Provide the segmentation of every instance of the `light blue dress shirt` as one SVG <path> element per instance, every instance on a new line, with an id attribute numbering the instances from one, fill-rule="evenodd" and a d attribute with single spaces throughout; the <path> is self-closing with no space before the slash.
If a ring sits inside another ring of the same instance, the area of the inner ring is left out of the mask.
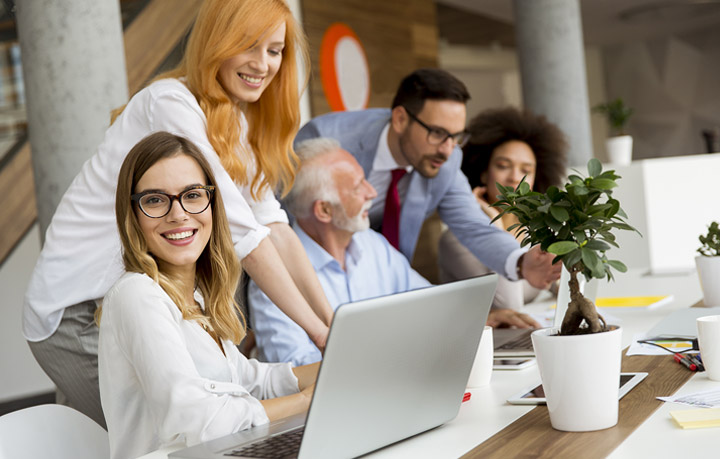
<path id="1" fill-rule="evenodd" d="M 346 270 L 324 249 L 307 235 L 295 221 L 293 226 L 317 274 L 330 304 L 334 310 L 345 303 L 427 287 L 431 284 L 411 268 L 405 256 L 392 247 L 383 236 L 373 230 L 362 231 L 354 234 L 346 253 Z M 272 362 L 290 362 L 297 366 L 321 361 L 321 353 L 301 328 L 274 305 L 255 283 L 250 282 L 248 296 L 251 324 L 255 332 L 260 360 Z"/>

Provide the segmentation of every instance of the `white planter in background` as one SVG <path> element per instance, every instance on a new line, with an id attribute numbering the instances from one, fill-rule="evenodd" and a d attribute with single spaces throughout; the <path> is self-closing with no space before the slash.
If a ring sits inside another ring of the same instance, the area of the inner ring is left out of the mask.
<path id="1" fill-rule="evenodd" d="M 695 257 L 696 264 L 703 293 L 705 307 L 711 307 L 720 306 L 720 256 L 710 257 L 700 255 Z"/>
<path id="2" fill-rule="evenodd" d="M 619 382 L 621 365 L 621 340 L 622 332 L 619 327 L 607 332 L 569 336 L 555 336 L 559 328 L 547 328 L 536 331 L 531 335 L 547 403 L 552 427 L 557 430 L 576 432 L 600 430 L 614 426 L 618 421 Z"/>
<path id="3" fill-rule="evenodd" d="M 611 137 L 606 140 L 606 149 L 609 163 L 616 165 L 631 165 L 632 157 L 633 138 L 629 135 L 623 135 L 621 136 Z"/>

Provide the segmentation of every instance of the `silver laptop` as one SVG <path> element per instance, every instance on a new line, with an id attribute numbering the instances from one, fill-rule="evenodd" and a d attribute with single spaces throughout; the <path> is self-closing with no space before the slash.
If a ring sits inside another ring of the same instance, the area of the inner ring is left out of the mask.
<path id="1" fill-rule="evenodd" d="M 530 336 L 534 329 L 500 328 L 493 329 L 494 349 L 494 358 L 520 357 L 534 357 L 535 355 Z M 560 286 L 557 299 L 553 323 L 553 327 L 559 328 L 565 315 L 570 297 L 568 281 L 571 275 L 563 268 L 559 284 Z M 581 291 L 586 298 L 593 302 L 595 301 L 597 295 L 598 283 L 598 279 L 593 279 L 589 282 L 585 281 L 584 276 L 578 275 Z"/>
<path id="2" fill-rule="evenodd" d="M 295 457 L 311 459 L 356 457 L 433 428 L 453 419 L 458 412 L 494 293 L 498 276 L 491 275 L 343 305 L 335 313 L 316 387 L 308 414 L 288 418 L 263 426 L 256 427 L 172 453 L 168 457 L 188 459 L 216 459 L 232 457 Z M 256 452 L 271 443 L 283 442 L 289 437 L 300 444 L 283 451 L 264 454 Z"/>

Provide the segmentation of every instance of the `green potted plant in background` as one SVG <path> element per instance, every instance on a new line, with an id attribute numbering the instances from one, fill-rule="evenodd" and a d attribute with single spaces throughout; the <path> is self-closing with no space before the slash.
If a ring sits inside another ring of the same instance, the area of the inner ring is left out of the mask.
<path id="1" fill-rule="evenodd" d="M 708 307 L 720 306 L 720 228 L 717 222 L 713 221 L 708 227 L 707 234 L 698 236 L 701 244 L 697 251 L 700 255 L 696 256 L 695 260 L 703 293 L 704 304 Z"/>
<path id="2" fill-rule="evenodd" d="M 634 110 L 626 106 L 620 97 L 615 100 L 592 107 L 594 112 L 604 114 L 608 121 L 612 135 L 606 141 L 606 148 L 608 160 L 611 164 L 624 165 L 631 164 L 632 156 L 633 137 L 625 133 L 625 126 L 632 115 Z"/>
<path id="3" fill-rule="evenodd" d="M 603 172 L 601 162 L 592 158 L 588 164 L 588 176 L 571 175 L 563 190 L 551 185 L 545 193 L 533 192 L 524 180 L 515 189 L 498 185 L 499 201 L 493 205 L 502 211 L 496 220 L 506 213 L 513 214 L 519 221 L 507 229 L 523 236 L 522 246 L 539 246 L 544 250 L 555 255 L 554 262 L 561 262 L 569 275 L 570 300 L 560 328 L 550 328 L 536 331 L 531 335 L 545 392 L 552 426 L 558 430 L 583 431 L 604 429 L 616 425 L 618 413 L 618 386 L 621 358 L 621 328 L 608 325 L 598 313 L 595 305 L 582 295 L 579 276 L 589 279 L 613 279 L 613 271 L 626 272 L 627 268 L 621 261 L 608 259 L 606 252 L 613 247 L 617 247 L 615 230 L 636 230 L 625 221 L 627 217 L 617 200 L 612 198 L 612 191 L 620 177 L 612 170 Z M 564 307 L 558 300 L 558 308 Z"/>

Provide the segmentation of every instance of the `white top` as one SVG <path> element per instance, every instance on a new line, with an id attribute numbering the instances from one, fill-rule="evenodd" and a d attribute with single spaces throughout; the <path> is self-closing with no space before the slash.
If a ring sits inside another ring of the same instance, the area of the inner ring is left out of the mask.
<path id="1" fill-rule="evenodd" d="M 86 162 L 62 198 L 48 229 L 44 246 L 34 270 L 25 299 L 23 317 L 23 332 L 26 340 L 41 341 L 53 334 L 58 326 L 65 308 L 84 301 L 102 298 L 124 272 L 121 254 L 121 246 L 115 219 L 115 195 L 120 167 L 129 150 L 140 140 L 151 133 L 164 130 L 188 138 L 198 146 L 212 166 L 225 206 L 237 255 L 242 259 L 255 248 L 270 231 L 262 226 L 274 222 L 287 222 L 287 216 L 269 189 L 256 201 L 251 199 L 249 186 L 238 186 L 226 172 L 208 140 L 206 132 L 206 118 L 195 98 L 182 82 L 176 79 L 164 79 L 150 85 L 136 94 L 130 101 L 121 115 L 107 131 L 104 139 L 97 152 Z M 248 158 L 248 174 L 254 174 L 254 158 Z M 242 133 L 246 132 L 245 118 Z"/>
<path id="2" fill-rule="evenodd" d="M 109 433 L 112 459 L 134 458 L 159 448 L 177 444 L 190 445 L 215 438 L 268 422 L 267 416 L 259 400 L 298 393 L 298 383 L 289 364 L 270 364 L 246 359 L 231 341 L 223 341 L 224 356 L 214 339 L 196 322 L 184 320 L 180 311 L 162 288 L 146 275 L 137 273 L 126 273 L 110 290 L 104 300 L 99 342 L 99 378 L 101 399 Z M 202 298 L 195 294 L 202 307 Z"/>

